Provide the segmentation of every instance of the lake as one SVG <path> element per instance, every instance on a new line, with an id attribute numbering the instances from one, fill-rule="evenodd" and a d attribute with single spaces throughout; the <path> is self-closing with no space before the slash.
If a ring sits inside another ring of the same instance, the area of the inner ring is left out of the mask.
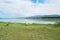
<path id="1" fill-rule="evenodd" d="M 59 19 L 0 19 L 0 22 L 7 22 L 18 23 L 28 23 L 33 24 L 31 23 L 42 24 L 53 24 L 57 21 L 60 21 L 60 17 Z"/>

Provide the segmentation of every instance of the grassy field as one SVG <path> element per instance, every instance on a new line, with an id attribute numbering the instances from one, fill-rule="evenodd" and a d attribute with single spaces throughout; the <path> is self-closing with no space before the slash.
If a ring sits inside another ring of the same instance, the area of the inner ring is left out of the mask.
<path id="1" fill-rule="evenodd" d="M 29 24 L 15 23 L 8 23 L 0 22 L 0 40 L 60 40 L 60 27 L 50 24 Z"/>

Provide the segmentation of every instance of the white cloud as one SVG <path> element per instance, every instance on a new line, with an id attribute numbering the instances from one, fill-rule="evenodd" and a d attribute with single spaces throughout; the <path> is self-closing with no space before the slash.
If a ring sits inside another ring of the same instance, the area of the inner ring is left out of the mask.
<path id="1" fill-rule="evenodd" d="M 60 7 L 59 3 L 60 5 L 60 0 L 46 0 L 44 4 L 37 3 L 37 4 L 32 3 L 30 0 L 0 0 L 0 8 L 4 10 L 1 11 L 5 10 L 7 13 L 7 14 L 11 15 L 8 17 L 12 17 L 25 16 L 29 16 L 38 15 L 51 14 L 59 14 L 60 12 Z"/>

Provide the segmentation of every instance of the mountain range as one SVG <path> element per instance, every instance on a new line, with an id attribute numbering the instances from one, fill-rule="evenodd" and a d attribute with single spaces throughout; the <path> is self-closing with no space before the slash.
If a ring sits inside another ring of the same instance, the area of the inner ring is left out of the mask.
<path id="1" fill-rule="evenodd" d="M 1 19 L 35 19 L 46 18 L 60 18 L 60 15 L 37 15 L 33 16 L 26 17 L 22 17 L 10 18 L 0 18 Z"/>
<path id="2" fill-rule="evenodd" d="M 60 15 L 34 15 L 36 16 L 26 17 L 28 19 L 34 19 L 45 18 L 60 18 Z"/>

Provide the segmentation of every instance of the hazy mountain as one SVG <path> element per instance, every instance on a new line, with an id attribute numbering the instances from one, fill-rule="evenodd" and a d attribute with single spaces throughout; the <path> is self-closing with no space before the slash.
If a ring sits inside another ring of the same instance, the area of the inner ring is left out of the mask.
<path id="1" fill-rule="evenodd" d="M 34 15 L 36 16 L 27 17 L 27 19 L 31 18 L 29 19 L 34 19 L 45 18 L 60 18 L 60 15 Z"/>
<path id="2" fill-rule="evenodd" d="M 46 18 L 60 18 L 60 15 L 37 15 L 33 16 L 27 17 L 22 17 L 10 18 L 5 18 L 6 19 L 35 19 Z M 0 19 L 5 19 L 3 18 L 1 18 Z"/>

